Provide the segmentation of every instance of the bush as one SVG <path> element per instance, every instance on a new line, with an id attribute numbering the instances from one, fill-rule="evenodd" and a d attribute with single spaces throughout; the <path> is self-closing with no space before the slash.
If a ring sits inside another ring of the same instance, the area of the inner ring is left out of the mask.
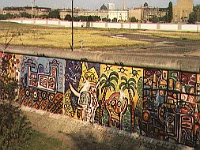
<path id="1" fill-rule="evenodd" d="M 0 150 L 5 150 L 12 149 L 16 150 L 23 146 L 23 145 L 28 143 L 30 135 L 32 130 L 31 129 L 30 123 L 26 117 L 22 113 L 18 106 L 16 106 L 15 97 L 16 99 L 17 90 L 18 86 L 17 82 L 14 78 L 10 78 L 9 70 L 11 55 L 7 54 L 6 53 L 0 61 Z"/>
<path id="2" fill-rule="evenodd" d="M 30 123 L 26 117 L 27 116 L 22 115 L 21 111 L 19 108 L 19 107 L 12 105 L 9 103 L 1 103 L 0 106 L 0 149 L 2 150 L 13 149 L 17 150 L 18 149 L 24 145 L 27 145 L 29 140 L 30 136 L 32 130 L 31 129 Z"/>

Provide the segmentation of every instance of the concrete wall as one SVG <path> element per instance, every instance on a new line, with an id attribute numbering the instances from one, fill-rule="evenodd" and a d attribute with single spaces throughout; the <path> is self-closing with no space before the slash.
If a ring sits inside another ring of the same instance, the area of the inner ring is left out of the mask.
<path id="1" fill-rule="evenodd" d="M 8 70 L 11 77 L 15 77 L 19 82 L 20 87 L 19 92 L 19 98 L 18 102 L 22 105 L 57 114 L 63 114 L 79 120 L 119 129 L 129 132 L 137 132 L 143 135 L 165 141 L 173 142 L 194 147 L 198 146 L 200 139 L 200 80 L 199 59 L 189 59 L 160 58 L 156 59 L 151 56 L 147 57 L 138 55 L 130 56 L 124 55 L 93 52 L 58 50 L 46 49 L 24 48 L 6 49 L 6 53 L 1 53 L 0 56 L 8 59 Z"/>
<path id="2" fill-rule="evenodd" d="M 196 32 L 200 32 L 200 25 L 198 24 L 189 24 L 191 25 L 185 24 L 154 24 L 136 23 L 118 23 L 100 22 L 90 22 L 88 26 L 86 22 L 74 22 L 74 27 L 84 27 L 103 28 L 113 28 L 138 29 L 158 30 L 162 30 L 177 31 L 185 31 Z M 71 22 L 66 21 L 54 20 L 26 20 L 28 19 L 22 20 L 18 20 L 14 19 L 16 20 L 8 20 L 12 22 L 13 22 L 29 24 L 37 24 L 42 25 L 40 24 L 49 25 L 59 25 L 67 27 L 71 27 Z"/>

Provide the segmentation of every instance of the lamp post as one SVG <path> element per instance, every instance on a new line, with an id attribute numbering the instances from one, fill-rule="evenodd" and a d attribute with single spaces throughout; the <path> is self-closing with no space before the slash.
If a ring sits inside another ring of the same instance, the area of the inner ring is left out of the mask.
<path id="1" fill-rule="evenodd" d="M 73 0 L 72 1 L 72 43 L 71 48 L 73 52 L 74 46 L 74 34 L 73 32 L 74 28 L 73 30 L 74 26 L 73 23 L 74 19 L 73 12 L 74 8 L 73 4 Z"/>

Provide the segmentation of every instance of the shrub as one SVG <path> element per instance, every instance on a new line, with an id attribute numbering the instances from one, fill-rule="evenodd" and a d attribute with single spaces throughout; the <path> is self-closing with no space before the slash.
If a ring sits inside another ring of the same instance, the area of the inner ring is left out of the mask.
<path id="1" fill-rule="evenodd" d="M 29 138 L 32 130 L 31 129 L 30 123 L 26 117 L 22 113 L 20 109 L 17 105 L 15 101 L 18 86 L 17 82 L 14 78 L 10 78 L 9 71 L 10 61 L 9 61 L 11 58 L 9 54 L 3 54 L 3 56 L 0 61 L 0 150 L 4 150 L 13 149 L 17 150 L 25 144 L 28 144 Z"/>
<path id="2" fill-rule="evenodd" d="M 31 129 L 30 123 L 27 118 L 27 117 L 22 114 L 20 108 L 9 103 L 1 103 L 0 106 L 0 148 L 1 150 L 14 149 L 16 150 L 25 145 L 28 145 L 29 140 L 31 133 L 32 130 Z"/>

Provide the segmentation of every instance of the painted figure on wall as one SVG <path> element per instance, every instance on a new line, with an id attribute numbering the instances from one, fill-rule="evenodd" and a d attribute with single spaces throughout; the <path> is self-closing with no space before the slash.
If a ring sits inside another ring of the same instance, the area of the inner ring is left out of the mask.
<path id="1" fill-rule="evenodd" d="M 65 114 L 70 115 L 76 118 L 93 123 L 95 122 L 95 116 L 97 108 L 99 107 L 97 93 L 97 87 L 99 71 L 99 64 L 94 63 L 90 63 L 84 62 L 80 63 L 75 61 L 69 61 L 71 60 L 67 61 L 66 74 L 66 84 L 67 82 L 66 89 L 66 93 L 68 93 L 68 97 L 65 97 Z"/>
<path id="2" fill-rule="evenodd" d="M 110 126 L 129 131 L 134 132 L 135 119 L 134 116 L 136 105 L 139 98 L 138 96 L 137 85 L 139 79 L 142 75 L 142 73 L 141 69 L 135 69 L 130 67 L 118 66 L 102 64 L 101 67 L 101 74 L 99 87 L 100 91 L 100 104 L 101 102 L 100 109 L 99 120 L 100 124 Z M 105 111 L 106 108 L 106 113 Z"/>
<path id="3" fill-rule="evenodd" d="M 123 116 L 127 110 L 128 99 L 125 97 L 123 97 L 123 94 L 119 92 L 117 92 L 113 93 L 105 102 L 105 105 L 106 109 L 108 112 L 108 125 L 109 127 L 114 126 L 119 127 L 120 130 L 122 130 L 122 120 Z"/>

